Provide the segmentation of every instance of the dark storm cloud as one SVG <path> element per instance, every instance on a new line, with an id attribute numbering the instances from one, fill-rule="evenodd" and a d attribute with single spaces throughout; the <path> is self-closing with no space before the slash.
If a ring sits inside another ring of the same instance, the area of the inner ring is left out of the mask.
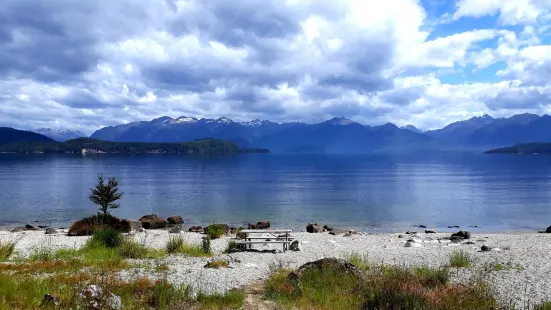
<path id="1" fill-rule="evenodd" d="M 215 40 L 231 47 L 240 47 L 257 43 L 257 38 L 281 38 L 291 36 L 300 30 L 300 25 L 296 18 L 296 13 L 285 6 L 284 2 L 278 1 L 254 0 L 240 2 L 231 0 L 206 0 L 197 5 L 190 12 L 186 12 L 173 22 L 170 29 L 175 35 L 180 35 L 195 32 L 211 40 Z M 191 2 L 197 4 L 198 2 Z"/>
<path id="2" fill-rule="evenodd" d="M 84 73 L 94 69 L 102 56 L 97 45 L 106 41 L 119 39 L 132 33 L 131 29 L 140 24 L 137 18 L 144 19 L 147 15 L 135 6 L 125 6 L 122 1 L 113 2 L 107 1 L 73 1 L 69 2 L 60 0 L 39 1 L 35 0 L 4 0 L 0 6 L 0 76 L 5 76 L 49 82 L 65 81 L 69 83 L 77 79 Z M 121 7 L 125 7 L 124 13 L 114 17 L 115 11 Z"/>
<path id="3" fill-rule="evenodd" d="M 423 87 L 410 87 L 408 88 L 396 88 L 380 94 L 380 99 L 385 102 L 400 106 L 405 106 L 418 99 L 421 97 L 425 90 Z"/>

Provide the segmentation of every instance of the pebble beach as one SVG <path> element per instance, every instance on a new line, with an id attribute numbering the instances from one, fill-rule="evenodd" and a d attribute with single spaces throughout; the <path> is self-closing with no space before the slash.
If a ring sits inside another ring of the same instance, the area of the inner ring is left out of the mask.
<path id="1" fill-rule="evenodd" d="M 172 283 L 190 285 L 194 290 L 208 292 L 224 292 L 230 289 L 244 286 L 259 280 L 266 279 L 274 268 L 296 268 L 305 263 L 327 257 L 345 258 L 357 253 L 374 264 L 387 264 L 405 266 L 442 266 L 448 264 L 450 256 L 454 251 L 464 251 L 473 259 L 473 265 L 469 268 L 452 268 L 453 281 L 471 281 L 481 279 L 489 283 L 502 303 L 521 307 L 527 305 L 550 300 L 551 292 L 551 263 L 548 256 L 551 251 L 551 234 L 523 233 L 492 234 L 474 233 L 470 239 L 457 243 L 453 243 L 446 239 L 450 233 L 402 235 L 396 233 L 388 234 L 369 234 L 365 233 L 339 234 L 295 232 L 292 237 L 299 241 L 301 250 L 283 252 L 280 244 L 256 244 L 254 248 L 265 252 L 241 252 L 224 254 L 231 237 L 227 236 L 211 241 L 211 247 L 216 256 L 208 258 L 187 257 L 182 255 L 171 255 L 160 260 L 139 261 L 145 266 L 164 264 L 170 269 L 162 275 Z M 57 234 L 45 235 L 44 231 L 0 232 L 0 241 L 17 241 L 16 256 L 26 257 L 34 250 L 41 247 L 47 247 L 53 249 L 77 249 L 85 244 L 88 237 L 70 237 L 60 230 Z M 151 248 L 164 248 L 170 237 L 176 235 L 164 230 L 147 230 L 143 232 L 130 233 L 130 237 Z M 161 276 L 151 268 L 137 267 L 119 272 L 121 278 L 144 276 L 155 278 Z M 226 260 L 230 263 L 229 268 L 213 269 L 204 268 L 206 262 L 218 259 Z M 200 244 L 203 235 L 198 233 L 183 232 L 179 234 L 190 244 Z M 506 267 L 501 270 L 493 270 L 497 264 Z M 491 251 L 481 251 L 482 245 L 486 245 Z"/>

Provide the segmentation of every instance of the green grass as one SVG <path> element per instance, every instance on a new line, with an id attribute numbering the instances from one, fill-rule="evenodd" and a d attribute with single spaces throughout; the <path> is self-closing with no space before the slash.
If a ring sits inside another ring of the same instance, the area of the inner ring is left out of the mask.
<path id="1" fill-rule="evenodd" d="M 8 259 L 13 255 L 15 250 L 16 242 L 10 241 L 0 241 L 0 261 L 4 261 Z"/>
<path id="2" fill-rule="evenodd" d="M 224 249 L 224 253 L 230 253 L 234 250 L 238 248 L 238 245 L 234 240 L 230 240 L 225 250 Z"/>
<path id="3" fill-rule="evenodd" d="M 468 268 L 472 266 L 472 260 L 470 256 L 467 252 L 461 250 L 459 251 L 455 251 L 450 255 L 449 262 L 450 267 L 461 268 Z"/>
<path id="4" fill-rule="evenodd" d="M 322 270 L 313 268 L 302 272 L 300 280 L 288 276 L 289 270 L 275 270 L 265 283 L 265 297 L 288 309 L 423 309 L 430 310 L 453 309 L 498 309 L 497 304 L 488 287 L 482 284 L 463 285 L 450 283 L 450 273 L 446 267 L 432 268 L 425 266 L 413 268 L 390 266 L 372 266 L 364 258 L 357 256 L 352 256 L 352 260 L 359 260 L 369 268 L 362 269 L 362 275 L 358 277 L 351 273 L 344 273 L 337 268 L 328 267 Z"/>
<path id="5" fill-rule="evenodd" d="M 536 310 L 551 310 L 551 302 L 545 302 L 535 305 L 533 309 Z"/>
<path id="6" fill-rule="evenodd" d="M 97 243 L 109 248 L 116 248 L 122 245 L 124 240 L 122 235 L 119 231 L 112 228 L 101 228 L 103 229 L 96 230 L 88 241 L 88 243 Z"/>
<path id="7" fill-rule="evenodd" d="M 525 268 L 519 264 L 515 264 L 511 262 L 503 263 L 497 262 L 493 262 L 495 263 L 490 263 L 486 265 L 487 270 L 496 271 L 496 272 L 508 270 L 524 270 Z"/>
<path id="8" fill-rule="evenodd" d="M 194 257 L 207 257 L 213 255 L 210 253 L 205 253 L 202 246 L 198 245 L 191 245 L 185 242 L 183 238 L 179 236 L 175 237 L 171 237 L 167 243 L 166 247 L 166 251 L 171 254 L 179 253 L 177 254 L 183 254 Z"/>
<path id="9" fill-rule="evenodd" d="M 346 257 L 347 262 L 348 261 L 357 268 L 361 270 L 369 270 L 371 267 L 367 254 L 363 255 L 362 255 L 358 253 L 353 253 Z"/>
<path id="10" fill-rule="evenodd" d="M 121 257 L 131 259 L 158 259 L 164 257 L 166 253 L 164 250 L 148 248 L 142 244 L 128 239 L 123 241 L 123 242 L 118 249 Z"/>
<path id="11" fill-rule="evenodd" d="M 31 252 L 28 259 L 30 261 L 40 261 L 44 262 L 53 260 L 55 257 L 55 252 L 51 249 L 47 247 L 43 246 L 35 248 L 31 251 Z"/>
<path id="12" fill-rule="evenodd" d="M 201 305 L 203 308 L 210 309 L 238 309 L 242 307 L 245 299 L 245 295 L 243 291 L 239 290 L 231 290 L 223 294 L 216 294 L 208 295 L 201 292 L 198 293 L 196 299 Z"/>

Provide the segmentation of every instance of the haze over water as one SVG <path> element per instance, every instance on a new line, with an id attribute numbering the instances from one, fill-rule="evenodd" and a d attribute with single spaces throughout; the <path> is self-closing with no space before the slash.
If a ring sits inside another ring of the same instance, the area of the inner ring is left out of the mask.
<path id="1" fill-rule="evenodd" d="M 421 224 L 447 231 L 447 225 L 459 225 L 471 230 L 492 231 L 528 231 L 543 230 L 551 224 L 551 157 L 523 155 L 444 154 L 438 155 L 389 157 L 380 155 L 351 156 L 251 154 L 227 157 L 193 157 L 162 155 L 138 155 L 134 156 L 114 155 L 0 155 L 0 226 L 12 226 L 34 221 L 51 226 L 64 226 L 84 216 L 94 214 L 97 209 L 88 199 L 89 190 L 94 184 L 99 173 L 120 178 L 121 190 L 125 193 L 119 209 L 112 212 L 117 216 L 134 219 L 153 212 L 164 217 L 177 214 L 185 219 L 186 225 L 222 222 L 237 225 L 267 219 L 271 220 L 273 226 L 303 230 L 308 222 L 317 222 L 344 228 L 353 228 L 365 231 L 390 231 L 412 229 L 412 225 Z"/>

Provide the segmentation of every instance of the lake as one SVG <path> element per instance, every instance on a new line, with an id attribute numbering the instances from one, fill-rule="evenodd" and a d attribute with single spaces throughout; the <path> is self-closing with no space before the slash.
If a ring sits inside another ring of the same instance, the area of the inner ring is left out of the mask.
<path id="1" fill-rule="evenodd" d="M 94 214 L 97 209 L 88 199 L 89 189 L 94 186 L 98 173 L 121 179 L 121 190 L 125 193 L 119 209 L 112 211 L 116 216 L 134 219 L 153 213 L 166 217 L 177 213 L 185 219 L 186 225 L 222 222 L 237 225 L 267 219 L 271 220 L 273 226 L 303 230 L 308 222 L 316 222 L 337 227 L 379 232 L 412 229 L 413 225 L 422 224 L 445 231 L 450 224 L 476 231 L 532 231 L 544 229 L 551 224 L 551 157 L 540 155 L 440 154 L 421 156 L 387 156 L 377 155 L 355 156 L 253 154 L 225 157 L 193 157 L 166 155 L 21 155 L 1 154 L 0 159 L 0 226 L 12 226 L 38 221 L 43 225 L 64 226 L 84 216 Z"/>

